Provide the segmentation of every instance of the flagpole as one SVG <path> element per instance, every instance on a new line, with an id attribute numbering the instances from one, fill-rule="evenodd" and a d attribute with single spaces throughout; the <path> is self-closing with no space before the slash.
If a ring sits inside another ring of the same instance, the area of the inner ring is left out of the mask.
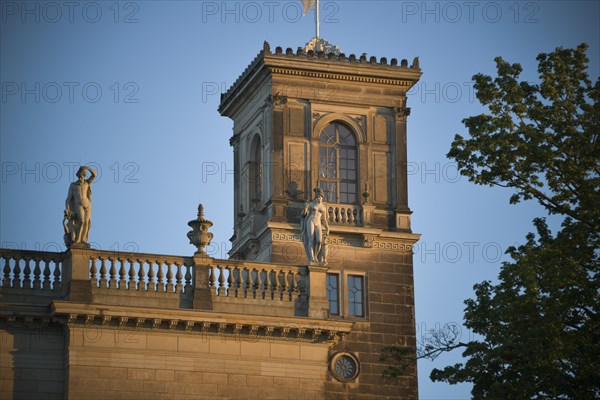
<path id="1" fill-rule="evenodd" d="M 319 39 L 320 33 L 320 23 L 319 8 L 320 10 L 319 4 L 319 0 L 316 0 L 316 38 Z"/>

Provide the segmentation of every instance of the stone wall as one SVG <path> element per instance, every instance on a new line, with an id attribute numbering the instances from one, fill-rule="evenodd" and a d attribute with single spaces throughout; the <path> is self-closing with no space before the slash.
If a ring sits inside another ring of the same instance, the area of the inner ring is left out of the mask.
<path id="1" fill-rule="evenodd" d="M 274 340 L 199 335 L 163 334 L 99 329 L 95 332 L 88 328 L 72 327 L 68 352 L 69 378 L 69 398 L 102 399 L 266 399 L 324 399 L 324 383 L 327 372 L 327 346 Z M 91 394 L 89 387 L 97 388 Z"/>
<path id="2" fill-rule="evenodd" d="M 64 340 L 62 328 L 58 326 L 31 322 L 8 325 L 0 322 L 0 398 L 4 399 L 25 400 L 42 400 L 63 399 L 65 375 L 64 370 Z"/>

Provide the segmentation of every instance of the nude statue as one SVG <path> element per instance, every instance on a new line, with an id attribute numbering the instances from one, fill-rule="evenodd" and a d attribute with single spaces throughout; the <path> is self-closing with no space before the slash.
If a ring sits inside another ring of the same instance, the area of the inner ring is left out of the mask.
<path id="1" fill-rule="evenodd" d="M 305 249 L 308 262 L 311 264 L 315 262 L 326 262 L 326 258 L 327 254 L 325 240 L 329 233 L 329 228 L 326 216 L 327 208 L 323 202 L 324 194 L 321 188 L 314 189 L 315 197 L 311 202 L 307 202 L 301 218 L 301 236 Z M 326 230 L 323 232 L 323 227 Z"/>
<path id="2" fill-rule="evenodd" d="M 88 239 L 91 223 L 91 217 L 92 207 L 91 203 L 92 197 L 91 184 L 97 176 L 95 171 L 91 168 L 87 166 L 81 166 L 76 174 L 78 180 L 70 184 L 64 213 L 63 226 L 65 230 L 65 244 L 69 247 L 74 246 L 72 245 L 85 247 L 89 246 Z M 86 179 L 86 171 L 90 171 L 90 176 Z"/>

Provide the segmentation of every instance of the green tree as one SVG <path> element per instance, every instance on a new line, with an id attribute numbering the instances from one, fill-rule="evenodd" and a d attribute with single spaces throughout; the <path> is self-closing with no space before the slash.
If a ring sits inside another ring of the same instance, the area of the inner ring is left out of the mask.
<path id="1" fill-rule="evenodd" d="M 418 358 L 434 358 L 442 352 L 462 347 L 466 362 L 431 371 L 431 380 L 451 383 L 468 382 L 473 384 L 473 399 L 600 399 L 600 183 L 600 78 L 593 85 L 587 73 L 586 44 L 573 49 L 557 48 L 554 52 L 538 55 L 539 84 L 519 80 L 522 67 L 496 58 L 497 78 L 477 73 L 474 77 L 477 98 L 489 112 L 464 119 L 470 138 L 456 135 L 447 156 L 457 162 L 461 173 L 476 184 L 512 188 L 511 204 L 535 198 L 550 214 L 564 216 L 559 231 L 552 235 L 543 217 L 534 219 L 537 234 L 528 234 L 524 245 L 506 250 L 512 260 L 502 264 L 497 284 L 486 281 L 474 286 L 475 298 L 465 301 L 465 325 L 476 334 L 476 339 L 466 343 L 459 342 L 457 337 L 442 333 L 428 342 L 417 354 Z M 401 372 L 402 361 L 388 348 L 383 350 L 382 358 L 396 360 L 385 372 L 392 377 Z"/>
<path id="2" fill-rule="evenodd" d="M 600 143 L 600 79 L 593 85 L 587 74 L 586 44 L 573 49 L 557 48 L 554 52 L 537 56 L 540 84 L 519 81 L 521 66 L 496 58 L 497 78 L 479 74 L 474 76 L 477 98 L 490 112 L 464 119 L 470 138 L 456 135 L 447 156 L 458 163 L 461 173 L 477 184 L 512 188 L 511 204 L 534 198 L 550 213 L 564 216 L 560 231 L 552 235 L 543 217 L 534 219 L 537 234 L 529 233 L 525 244 L 507 251 L 513 261 L 503 263 L 497 284 L 486 281 L 474 286 L 476 298 L 465 301 L 465 325 L 478 335 L 478 339 L 462 345 L 466 362 L 431 371 L 431 379 L 437 381 L 473 383 L 472 396 L 477 399 L 563 399 L 591 399 L 600 397 Z"/>

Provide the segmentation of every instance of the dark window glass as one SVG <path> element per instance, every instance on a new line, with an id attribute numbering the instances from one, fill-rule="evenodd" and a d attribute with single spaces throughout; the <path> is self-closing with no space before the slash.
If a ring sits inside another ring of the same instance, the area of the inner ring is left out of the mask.
<path id="1" fill-rule="evenodd" d="M 319 161 L 319 175 L 320 187 L 325 191 L 325 202 L 356 204 L 358 199 L 357 190 L 358 165 L 357 158 L 357 144 L 356 139 L 352 131 L 346 126 L 339 122 L 334 122 L 323 129 L 320 138 Z"/>
<path id="2" fill-rule="evenodd" d="M 327 280 L 326 285 L 327 283 L 327 298 L 329 302 L 329 308 L 330 314 L 335 315 L 340 315 L 339 308 L 339 276 L 336 274 L 327 274 L 326 278 Z"/>
<path id="3" fill-rule="evenodd" d="M 347 287 L 348 295 L 348 315 L 353 316 L 364 317 L 364 276 L 352 276 L 351 274 L 348 278 L 348 283 Z"/>

